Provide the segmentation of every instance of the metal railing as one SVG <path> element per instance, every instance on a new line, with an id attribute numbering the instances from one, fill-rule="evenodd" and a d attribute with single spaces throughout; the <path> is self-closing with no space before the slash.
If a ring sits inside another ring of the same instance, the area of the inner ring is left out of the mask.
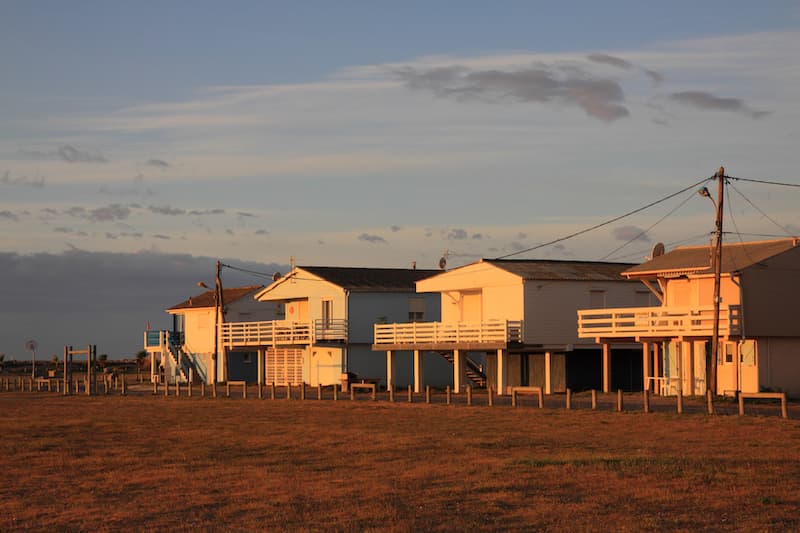
<path id="1" fill-rule="evenodd" d="M 654 307 L 578 310 L 578 338 L 613 337 L 629 337 L 645 335 L 656 336 L 684 335 L 689 336 L 709 336 L 713 334 L 714 314 L 713 306 L 693 307 Z M 720 306 L 719 331 L 721 335 L 739 335 L 741 330 L 741 307 L 737 305 Z"/>
<path id="2" fill-rule="evenodd" d="M 479 323 L 458 323 L 422 322 L 383 324 L 375 324 L 374 329 L 374 344 L 396 344 L 469 343 L 523 342 L 523 321 L 498 321 Z"/>

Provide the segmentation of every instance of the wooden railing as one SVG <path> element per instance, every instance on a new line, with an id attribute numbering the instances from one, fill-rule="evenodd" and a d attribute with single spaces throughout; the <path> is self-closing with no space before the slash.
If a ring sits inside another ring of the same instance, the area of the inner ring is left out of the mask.
<path id="1" fill-rule="evenodd" d="M 614 337 L 625 338 L 639 336 L 709 336 L 713 334 L 714 314 L 713 306 L 687 308 L 667 307 L 627 308 L 578 310 L 578 338 Z M 737 306 L 720 306 L 719 331 L 721 335 L 739 335 L 741 330 L 741 307 Z"/>
<path id="2" fill-rule="evenodd" d="M 375 324 L 374 329 L 374 344 L 419 344 L 442 343 L 459 343 L 470 342 L 479 343 L 502 342 L 522 342 L 522 321 L 493 321 L 489 322 L 469 324 L 465 323 L 421 322 L 384 324 Z"/>
<path id="3" fill-rule="evenodd" d="M 313 322 L 294 322 L 282 320 L 250 322 L 227 322 L 220 325 L 220 336 L 222 345 L 227 347 L 238 346 L 270 346 L 307 345 L 319 342 L 346 342 L 348 330 L 347 320 L 339 319 L 335 320 L 317 320 Z"/>

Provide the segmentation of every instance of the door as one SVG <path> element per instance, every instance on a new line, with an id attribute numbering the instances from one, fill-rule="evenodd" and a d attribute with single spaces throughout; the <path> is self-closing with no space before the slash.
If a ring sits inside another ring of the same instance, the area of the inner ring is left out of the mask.
<path id="1" fill-rule="evenodd" d="M 482 294 L 480 290 L 476 291 L 462 292 L 461 297 L 461 323 L 478 324 L 482 324 Z"/>
<path id="2" fill-rule="evenodd" d="M 747 340 L 741 342 L 739 346 L 741 383 L 741 392 L 759 392 L 758 375 L 758 362 L 756 344 L 755 340 Z"/>

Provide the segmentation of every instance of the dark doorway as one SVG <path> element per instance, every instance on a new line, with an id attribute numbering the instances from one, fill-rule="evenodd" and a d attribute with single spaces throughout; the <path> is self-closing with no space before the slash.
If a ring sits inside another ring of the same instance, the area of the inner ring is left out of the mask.
<path id="1" fill-rule="evenodd" d="M 598 349 L 583 349 L 565 353 L 566 379 L 566 387 L 574 391 L 580 391 L 594 389 L 602 389 L 602 352 Z"/>
<path id="2" fill-rule="evenodd" d="M 611 349 L 611 389 L 614 391 L 620 389 L 624 391 L 643 391 L 643 356 L 641 350 L 631 349 Z"/>

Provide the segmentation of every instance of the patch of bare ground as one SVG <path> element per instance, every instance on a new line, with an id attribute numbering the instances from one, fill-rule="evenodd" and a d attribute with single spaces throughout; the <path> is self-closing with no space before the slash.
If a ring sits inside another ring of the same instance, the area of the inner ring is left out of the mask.
<path id="1" fill-rule="evenodd" d="M 775 418 L 542 410 L 370 402 L 288 401 L 142 397 L 66 397 L 7 393 L 0 396 L 0 530 L 378 530 L 401 531 L 441 530 L 800 531 L 800 422 Z"/>

